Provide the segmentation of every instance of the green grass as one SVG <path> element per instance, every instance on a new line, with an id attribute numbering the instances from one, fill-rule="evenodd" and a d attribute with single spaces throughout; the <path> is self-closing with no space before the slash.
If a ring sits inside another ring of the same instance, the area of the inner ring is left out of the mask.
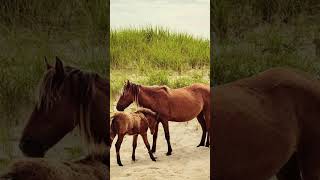
<path id="1" fill-rule="evenodd" d="M 320 16 L 320 12 L 311 11 L 305 12 L 309 8 L 315 9 L 320 8 L 320 4 L 312 6 L 308 3 L 315 3 L 312 1 L 300 1 L 305 3 L 299 10 L 295 9 L 297 1 L 292 1 L 292 7 L 285 8 L 289 1 L 281 0 L 276 6 L 282 7 L 277 11 L 273 11 L 270 15 L 271 21 L 266 21 L 263 17 L 263 8 L 257 5 L 250 4 L 250 1 L 242 0 L 244 2 L 235 9 L 231 8 L 237 4 L 231 3 L 233 0 L 222 1 L 218 0 L 215 6 L 210 7 L 214 9 L 222 5 L 227 10 L 211 11 L 213 19 L 211 25 L 216 32 L 216 38 L 214 39 L 212 71 L 211 83 L 216 85 L 231 82 L 246 77 L 254 75 L 260 72 L 273 67 L 290 67 L 302 70 L 318 76 L 320 75 L 320 62 L 315 53 L 315 47 L 313 40 L 320 37 L 320 24 L 315 22 Z M 283 19 L 285 12 L 290 13 L 285 16 L 289 18 L 286 23 Z M 255 16 L 247 11 L 255 11 L 259 12 Z M 228 16 L 222 16 L 223 13 L 228 13 Z M 242 14 L 236 18 L 234 14 Z"/>
<path id="2" fill-rule="evenodd" d="M 149 28 L 115 30 L 111 31 L 111 69 L 136 69 L 139 71 L 147 71 L 151 68 L 168 69 L 181 72 L 187 69 L 194 68 L 200 68 L 204 66 L 209 66 L 209 40 L 197 39 L 188 34 L 178 33 L 173 33 L 168 30 L 158 27 L 147 27 Z"/>
<path id="3" fill-rule="evenodd" d="M 111 94 L 112 100 L 117 97 L 125 81 L 128 80 L 145 85 L 166 85 L 172 88 L 176 88 L 186 86 L 196 82 L 209 83 L 210 51 L 210 44 L 209 40 L 203 39 L 197 39 L 190 35 L 182 33 L 174 33 L 160 27 L 145 27 L 147 28 L 133 29 L 129 29 L 115 30 L 111 31 L 111 37 L 110 41 L 111 47 L 110 51 L 111 55 Z"/>
<path id="4" fill-rule="evenodd" d="M 212 31 L 216 32 L 219 39 L 225 39 L 238 37 L 242 36 L 242 33 L 251 29 L 255 27 L 260 24 L 265 24 L 263 23 L 271 24 L 276 22 L 287 23 L 291 23 L 301 16 L 308 17 L 305 21 L 312 21 L 317 22 L 318 17 L 317 17 L 320 11 L 320 4 L 318 0 L 254 0 L 256 1 L 248 0 L 211 0 L 211 27 Z"/>
<path id="5" fill-rule="evenodd" d="M 60 57 L 66 65 L 72 65 L 84 70 L 96 72 L 106 77 L 109 72 L 107 57 L 107 48 L 109 25 L 109 14 L 107 0 L 94 0 L 90 1 L 82 0 L 67 0 L 57 1 L 35 0 L 5 0 L 1 3 L 0 12 L 0 112 L 1 116 L 0 121 L 0 165 L 4 164 L 16 156 L 13 150 L 18 148 L 17 141 L 21 134 L 18 130 L 24 125 L 30 114 L 34 106 L 35 95 L 38 84 L 45 70 L 44 56 L 48 57 L 50 63 L 53 64 L 55 56 Z M 77 156 L 82 152 L 77 150 L 73 150 L 64 152 L 72 157 Z"/>

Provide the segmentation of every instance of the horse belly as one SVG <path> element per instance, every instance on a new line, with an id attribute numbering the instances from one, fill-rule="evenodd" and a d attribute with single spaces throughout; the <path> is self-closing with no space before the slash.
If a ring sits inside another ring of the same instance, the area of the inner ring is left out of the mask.
<path id="1" fill-rule="evenodd" d="M 266 180 L 277 173 L 277 172 L 295 151 L 296 143 L 296 138 L 294 134 L 294 128 L 281 126 L 282 119 L 278 119 L 280 124 L 275 123 L 275 118 L 278 115 L 269 115 L 268 111 L 271 109 L 268 104 L 264 104 L 252 96 L 245 93 L 238 93 L 242 90 L 234 89 L 237 91 L 227 92 L 215 91 L 213 101 L 213 148 L 213 163 L 216 168 L 216 176 L 222 179 L 236 179 L 241 178 L 249 180 Z"/>
<path id="2" fill-rule="evenodd" d="M 197 98 L 193 96 L 187 95 L 183 96 L 179 96 L 175 98 L 176 99 L 169 101 L 171 102 L 169 106 L 170 120 L 170 121 L 181 122 L 189 121 L 195 118 L 200 114 L 203 109 L 204 103 L 202 99 L 202 97 Z"/>

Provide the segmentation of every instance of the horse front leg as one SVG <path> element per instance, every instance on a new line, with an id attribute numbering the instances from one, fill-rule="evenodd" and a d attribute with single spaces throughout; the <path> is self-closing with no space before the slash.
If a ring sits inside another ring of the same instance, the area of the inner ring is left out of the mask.
<path id="1" fill-rule="evenodd" d="M 155 157 L 154 157 L 152 152 L 151 152 L 149 143 L 147 137 L 147 133 L 144 133 L 140 135 L 142 136 L 142 137 L 146 147 L 148 151 L 148 153 L 150 157 L 152 160 L 152 161 L 156 161 Z"/>
<path id="2" fill-rule="evenodd" d="M 166 121 L 162 121 L 163 129 L 164 127 L 165 137 L 167 142 L 168 148 L 168 152 L 165 154 L 168 156 L 172 154 L 172 150 L 170 140 L 169 128 L 169 124 L 168 121 L 164 120 Z"/>
<path id="3" fill-rule="evenodd" d="M 158 121 L 155 127 L 155 131 L 153 137 L 153 141 L 152 148 L 151 152 L 154 153 L 156 152 L 156 144 L 158 133 L 158 129 L 159 123 Z"/>
<path id="4" fill-rule="evenodd" d="M 133 142 L 132 146 L 133 146 L 132 156 L 132 160 L 135 161 L 136 160 L 135 157 L 135 152 L 137 145 L 137 141 L 138 135 L 134 135 L 133 138 Z"/>
<path id="5" fill-rule="evenodd" d="M 124 135 L 120 134 L 118 134 L 118 138 L 116 143 L 115 145 L 117 158 L 117 162 L 119 166 L 123 166 L 122 162 L 121 164 L 120 153 L 120 149 L 123 139 Z"/>

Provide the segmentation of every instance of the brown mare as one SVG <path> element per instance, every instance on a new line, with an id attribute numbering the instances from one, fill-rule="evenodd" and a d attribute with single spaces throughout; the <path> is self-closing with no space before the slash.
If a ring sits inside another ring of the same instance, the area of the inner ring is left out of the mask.
<path id="1" fill-rule="evenodd" d="M 104 164 L 96 160 L 90 159 L 85 159 L 78 161 L 63 161 L 51 159 L 43 158 L 23 158 L 15 161 L 9 165 L 8 169 L 3 172 L 0 176 L 0 180 L 104 180 L 109 179 L 109 168 Z"/>
<path id="2" fill-rule="evenodd" d="M 109 112 L 109 84 L 107 80 L 94 73 L 85 72 L 73 67 L 63 66 L 62 62 L 57 56 L 55 66 L 49 65 L 46 60 L 47 69 L 40 84 L 37 103 L 35 106 L 23 131 L 19 146 L 21 150 L 26 156 L 33 157 L 43 157 L 48 149 L 53 146 L 68 133 L 78 126 L 81 133 L 88 145 L 89 152 L 92 156 L 87 157 L 101 157 L 104 163 L 109 164 L 109 159 L 108 148 L 110 144 L 109 139 L 109 124 L 107 120 Z"/>
<path id="3" fill-rule="evenodd" d="M 157 123 L 157 113 L 145 108 L 141 108 L 135 112 L 131 113 L 119 112 L 115 113 L 111 118 L 112 120 L 110 132 L 110 140 L 111 144 L 116 134 L 118 137 L 116 144 L 115 144 L 117 156 L 117 162 L 119 166 L 123 166 L 120 159 L 120 149 L 123 139 L 126 134 L 133 135 L 133 145 L 132 160 L 135 161 L 135 152 L 137 145 L 137 139 L 139 134 L 141 135 L 148 151 L 149 157 L 150 155 L 151 160 L 156 161 L 156 160 L 151 151 L 147 136 L 147 131 L 150 127 L 151 134 L 154 134 Z"/>
<path id="4" fill-rule="evenodd" d="M 218 86 L 212 89 L 213 117 L 213 153 L 211 157 L 213 164 L 213 179 L 220 180 L 232 180 L 236 179 L 257 180 L 266 180 L 276 174 L 280 180 L 320 180 L 320 123 L 319 119 L 320 115 L 320 84 L 318 80 L 311 76 L 293 69 L 275 68 L 261 73 L 255 76 Z"/>
<path id="5" fill-rule="evenodd" d="M 193 85 L 177 89 L 171 89 L 165 86 L 144 86 L 132 83 L 128 81 L 124 86 L 123 92 L 116 106 L 117 110 L 122 111 L 126 108 L 132 103 L 135 102 L 138 106 L 150 109 L 155 112 L 157 112 L 159 116 L 159 120 L 163 125 L 168 146 L 168 150 L 167 155 L 171 155 L 172 150 L 170 142 L 169 128 L 168 121 L 183 122 L 191 120 L 196 117 L 201 125 L 203 131 L 201 141 L 198 146 L 204 146 L 206 137 L 207 137 L 206 146 L 209 147 L 209 133 L 207 136 L 207 132 L 210 132 L 210 86 L 203 84 L 193 84 Z M 158 122 L 153 137 L 153 141 L 152 152 L 156 152 L 156 143 L 158 131 Z"/>

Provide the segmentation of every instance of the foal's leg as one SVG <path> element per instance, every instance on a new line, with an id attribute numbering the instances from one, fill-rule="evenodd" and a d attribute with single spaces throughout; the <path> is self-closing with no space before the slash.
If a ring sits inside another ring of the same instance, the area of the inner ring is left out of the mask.
<path id="1" fill-rule="evenodd" d="M 152 150 L 151 150 L 154 154 L 156 151 L 156 144 L 158 133 L 159 120 L 156 125 L 155 130 L 153 137 L 153 141 Z"/>
<path id="2" fill-rule="evenodd" d="M 132 160 L 135 161 L 135 152 L 137 145 L 137 141 L 138 135 L 134 135 L 133 138 L 133 145 L 132 143 L 133 149 L 132 156 Z"/>
<path id="3" fill-rule="evenodd" d="M 164 120 L 166 121 L 162 121 L 163 129 L 164 127 L 165 137 L 167 142 L 168 148 L 168 153 L 167 151 L 166 155 L 171 155 L 172 151 L 170 140 L 169 128 L 169 124 L 168 121 Z"/>
<path id="4" fill-rule="evenodd" d="M 283 166 L 277 174 L 277 179 L 280 180 L 302 180 L 300 175 L 300 171 L 298 162 L 297 157 L 297 153 L 294 153 L 287 163 Z"/>
<path id="5" fill-rule="evenodd" d="M 121 144 L 123 140 L 124 136 L 123 134 L 118 134 L 118 138 L 116 144 L 115 145 L 117 158 L 117 162 L 119 166 L 123 166 L 120 159 L 120 150 Z"/>
<path id="6" fill-rule="evenodd" d="M 142 137 L 146 147 L 148 151 L 149 155 L 152 160 L 152 161 L 156 161 L 155 156 L 154 158 L 153 154 L 150 149 L 150 145 L 149 145 L 147 137 L 147 133 L 144 133 L 140 135 L 142 136 Z"/>
<path id="7" fill-rule="evenodd" d="M 205 145 L 206 131 L 206 127 L 205 120 L 203 116 L 203 115 L 202 111 L 197 117 L 197 119 L 201 126 L 202 130 L 202 135 L 201 140 L 198 146 L 197 147 L 203 146 Z"/>

